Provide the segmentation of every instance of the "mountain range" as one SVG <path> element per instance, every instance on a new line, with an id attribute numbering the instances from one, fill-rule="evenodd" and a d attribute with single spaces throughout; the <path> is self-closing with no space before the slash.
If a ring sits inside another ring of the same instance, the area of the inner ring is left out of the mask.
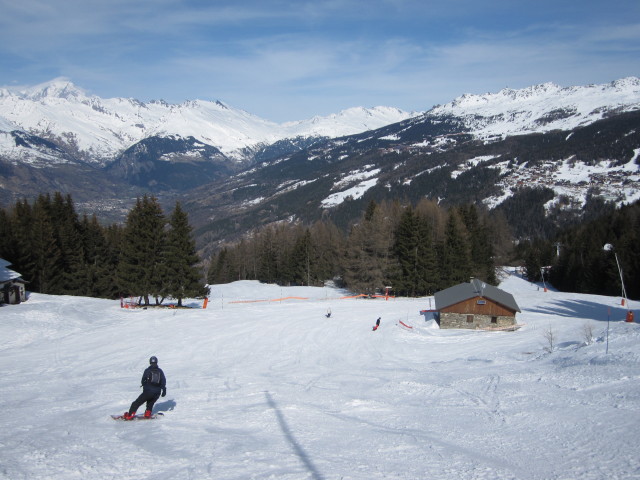
<path id="1" fill-rule="evenodd" d="M 183 203 L 195 226 L 200 244 L 221 242 L 263 224 L 285 220 L 313 221 L 327 214 L 344 226 L 359 215 L 369 202 L 393 198 L 415 202 L 426 196 L 447 204 L 477 202 L 496 209 L 531 187 L 538 187 L 548 193 L 540 199 L 547 212 L 560 208 L 580 209 L 593 196 L 619 205 L 640 199 L 640 79 L 631 77 L 600 85 L 563 87 L 550 83 L 480 95 L 467 94 L 423 112 L 406 112 L 392 107 L 352 108 L 330 116 L 277 124 L 217 101 L 194 100 L 175 105 L 160 101 L 143 102 L 122 98 L 104 99 L 90 95 L 63 78 L 25 89 L 0 88 L 0 205 L 8 206 L 18 199 L 56 190 L 72 194 L 81 211 L 94 212 L 107 221 L 120 221 L 136 197 L 149 191 L 169 207 L 177 199 Z"/>
<path id="2" fill-rule="evenodd" d="M 161 100 L 146 102 L 122 98 L 104 99 L 90 95 L 67 80 L 57 79 L 45 84 L 23 89 L 0 88 L 0 130 L 7 132 L 19 130 L 53 140 L 64 149 L 71 150 L 77 158 L 94 165 L 104 166 L 135 145 L 149 138 L 168 137 L 193 138 L 204 145 L 212 146 L 231 159 L 238 161 L 247 160 L 253 151 L 287 138 L 306 137 L 333 137 L 359 133 L 403 120 L 415 114 L 388 107 L 352 108 L 330 116 L 280 124 L 266 120 L 218 101 L 193 100 L 178 104 L 169 104 Z M 6 140 L 2 146 L 2 153 L 15 160 L 28 161 L 37 166 L 50 163 L 47 157 L 39 158 L 36 152 L 8 151 Z"/>

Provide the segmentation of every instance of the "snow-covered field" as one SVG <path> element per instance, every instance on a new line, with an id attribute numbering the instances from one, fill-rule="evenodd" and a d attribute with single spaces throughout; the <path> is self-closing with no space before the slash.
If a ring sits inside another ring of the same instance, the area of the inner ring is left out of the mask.
<path id="1" fill-rule="evenodd" d="M 623 321 L 625 311 L 618 298 L 546 291 L 512 274 L 500 286 L 514 295 L 522 310 L 517 319 L 526 326 L 515 332 L 440 330 L 419 311 L 429 308 L 429 299 L 339 299 L 343 292 L 328 288 L 284 288 L 252 282 L 239 282 L 214 287 L 207 310 L 121 309 L 118 301 L 34 294 L 22 305 L 0 307 L 0 479 L 218 479 L 426 479 L 464 480 L 469 479 L 640 479 L 640 456 L 637 443 L 640 424 L 640 325 Z M 139 379 L 151 355 L 156 355 L 168 378 L 168 394 L 155 405 L 162 418 L 144 422 L 113 421 L 108 415 L 124 412 L 139 393 Z M 549 354 L 548 332 L 553 332 L 557 347 Z M 244 303 L 238 300 L 273 300 L 291 296 L 308 298 Z M 593 329 L 594 341 L 587 345 L 585 325 Z M 379 315 L 382 319 L 379 331 L 371 328 Z M 607 353 L 607 316 L 611 318 Z"/>

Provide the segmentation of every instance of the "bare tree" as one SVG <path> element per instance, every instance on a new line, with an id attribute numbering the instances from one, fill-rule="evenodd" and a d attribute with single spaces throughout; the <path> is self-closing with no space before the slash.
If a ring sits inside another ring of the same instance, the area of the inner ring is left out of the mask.
<path id="1" fill-rule="evenodd" d="M 543 336 L 545 340 L 544 350 L 548 353 L 552 353 L 554 350 L 556 345 L 557 339 L 555 331 L 552 328 L 550 324 L 549 324 L 548 328 L 543 332 Z"/>
<path id="2" fill-rule="evenodd" d="M 594 339 L 594 333 L 593 324 L 589 323 L 585 323 L 583 326 L 582 330 L 583 338 L 585 342 L 586 345 L 590 345 L 593 343 Z"/>

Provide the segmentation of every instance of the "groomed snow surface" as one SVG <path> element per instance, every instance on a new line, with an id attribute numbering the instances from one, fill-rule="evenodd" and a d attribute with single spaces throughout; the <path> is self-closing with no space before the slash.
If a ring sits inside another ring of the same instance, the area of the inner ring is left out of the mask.
<path id="1" fill-rule="evenodd" d="M 640 478 L 640 325 L 622 321 L 626 312 L 619 298 L 545 291 L 509 270 L 500 287 L 512 293 L 523 311 L 517 317 L 523 327 L 515 332 L 443 330 L 419 311 L 430 307 L 430 299 L 339 299 L 345 293 L 332 288 L 282 287 L 245 281 L 213 287 L 208 309 L 121 309 L 119 301 L 33 294 L 25 304 L 0 307 L 0 479 L 141 479 L 158 480 L 181 479 L 342 479 L 551 480 Z M 165 413 L 158 421 L 114 422 L 108 415 L 124 412 L 140 392 L 140 377 L 151 355 L 156 355 L 168 378 L 168 394 L 157 402 L 155 411 Z M 585 325 L 593 328 L 593 343 L 586 343 Z M 547 332 L 554 334 L 555 348 L 548 354 L 549 342 Z M 379 331 L 371 331 L 377 317 L 382 317 Z M 606 354 L 608 314 L 611 319 Z M 637 311 L 640 302 L 630 302 Z"/>

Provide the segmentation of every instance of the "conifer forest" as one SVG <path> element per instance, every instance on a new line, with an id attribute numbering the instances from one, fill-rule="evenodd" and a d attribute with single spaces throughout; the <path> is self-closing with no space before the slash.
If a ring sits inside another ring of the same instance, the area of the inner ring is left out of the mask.
<path id="1" fill-rule="evenodd" d="M 95 216 L 79 218 L 71 197 L 55 193 L 52 198 L 48 195 L 41 195 L 31 204 L 19 200 L 11 210 L 0 210 L 0 257 L 10 262 L 28 283 L 27 290 L 48 294 L 88 296 L 108 298 L 135 297 L 145 306 L 153 302 L 160 305 L 165 298 L 175 299 L 180 307 L 183 298 L 203 298 L 208 291 L 203 282 L 195 246 L 187 216 L 178 202 L 169 217 L 165 216 L 156 199 L 152 197 L 139 198 L 127 217 L 125 225 L 101 226 Z"/>
<path id="2" fill-rule="evenodd" d="M 623 280 L 628 298 L 640 298 L 640 203 L 607 208 L 602 215 L 566 223 L 562 228 L 545 228 L 537 235 L 514 235 L 513 218 L 526 223 L 526 216 L 469 205 L 444 207 L 429 199 L 423 199 L 414 205 L 397 202 L 371 202 L 358 220 L 345 229 L 339 228 L 327 217 L 308 225 L 294 222 L 283 222 L 254 229 L 235 242 L 219 246 L 211 258 L 200 258 L 187 215 L 178 201 L 170 214 L 166 216 L 155 197 L 140 197 L 128 214 L 124 225 L 102 225 L 95 216 L 78 216 L 71 195 L 40 195 L 32 204 L 23 199 L 10 208 L 0 211 L 0 257 L 10 262 L 28 283 L 27 289 L 35 292 L 112 298 L 135 297 L 142 305 L 161 304 L 166 298 L 181 304 L 184 298 L 205 298 L 211 285 L 241 280 L 255 280 L 283 285 L 323 285 L 327 280 L 358 294 L 377 294 L 392 286 L 393 295 L 424 296 L 475 277 L 496 285 L 496 266 L 520 264 L 530 281 L 546 280 L 560 290 L 611 295 L 620 295 Z"/>

